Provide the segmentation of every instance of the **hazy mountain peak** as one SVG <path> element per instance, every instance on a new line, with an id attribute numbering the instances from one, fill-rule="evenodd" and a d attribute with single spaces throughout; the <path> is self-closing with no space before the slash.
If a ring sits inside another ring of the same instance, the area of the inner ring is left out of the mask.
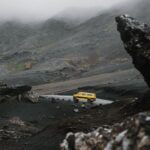
<path id="1" fill-rule="evenodd" d="M 90 19 L 91 18 L 96 16 L 100 14 L 104 9 L 100 7 L 91 7 L 93 8 L 87 7 L 73 7 L 66 9 L 63 11 L 62 11 L 53 17 L 59 20 L 66 21 L 64 22 L 75 24 L 79 24 L 84 22 Z"/>

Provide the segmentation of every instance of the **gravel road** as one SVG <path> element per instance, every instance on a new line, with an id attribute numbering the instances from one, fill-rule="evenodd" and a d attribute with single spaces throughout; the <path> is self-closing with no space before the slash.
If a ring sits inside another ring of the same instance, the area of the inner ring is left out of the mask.
<path id="1" fill-rule="evenodd" d="M 39 96 L 42 97 L 46 99 L 43 99 L 47 101 L 53 99 L 51 98 L 57 99 L 61 101 L 62 100 L 68 101 L 72 101 L 73 103 L 73 96 L 69 95 L 43 95 Z M 102 105 L 111 104 L 113 101 L 101 99 L 97 98 L 96 101 L 95 101 L 91 104 L 96 105 Z M 82 99 L 81 103 L 86 102 L 88 101 L 83 101 Z"/>

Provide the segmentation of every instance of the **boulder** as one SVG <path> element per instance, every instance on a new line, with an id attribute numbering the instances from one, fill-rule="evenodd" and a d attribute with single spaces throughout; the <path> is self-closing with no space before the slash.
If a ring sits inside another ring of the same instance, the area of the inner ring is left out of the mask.
<path id="1" fill-rule="evenodd" d="M 38 102 L 38 95 L 35 93 L 34 93 L 31 91 L 32 87 L 27 85 L 19 86 L 9 86 L 6 84 L 4 84 L 0 83 L 0 102 L 13 101 L 25 101 L 34 102 L 32 103 Z"/>
<path id="2" fill-rule="evenodd" d="M 122 15 L 117 17 L 116 18 L 117 26 L 117 30 L 120 32 L 121 38 L 124 44 L 124 46 L 126 50 L 130 55 L 132 58 L 134 66 L 136 67 L 144 77 L 145 80 L 148 86 L 150 87 L 150 28 L 147 24 L 143 23 L 140 22 L 133 18 L 128 15 Z"/>

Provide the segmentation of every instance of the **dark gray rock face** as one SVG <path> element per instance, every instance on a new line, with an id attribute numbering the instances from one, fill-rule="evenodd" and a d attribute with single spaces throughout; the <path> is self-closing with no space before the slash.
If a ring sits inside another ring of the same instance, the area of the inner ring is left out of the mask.
<path id="1" fill-rule="evenodd" d="M 150 28 L 147 24 L 141 23 L 135 19 L 127 15 L 124 15 L 116 17 L 117 27 L 118 31 L 120 32 L 121 38 L 124 44 L 124 46 L 126 50 L 131 56 L 133 60 L 133 64 L 135 65 L 136 69 L 138 69 L 144 77 L 145 80 L 149 87 L 150 87 Z"/>
<path id="2" fill-rule="evenodd" d="M 31 86 L 23 85 L 25 86 L 20 86 L 8 87 L 7 85 L 4 87 L 5 86 L 1 87 L 0 88 L 0 95 L 16 95 L 25 93 L 30 91 L 32 88 Z"/>
<path id="3" fill-rule="evenodd" d="M 31 91 L 32 87 L 27 85 L 18 86 L 14 86 L 12 87 L 11 85 L 11 87 L 6 84 L 0 83 L 0 103 L 10 101 L 25 101 L 23 100 L 27 101 L 32 102 L 34 103 L 38 101 L 38 95 L 36 95 Z"/>

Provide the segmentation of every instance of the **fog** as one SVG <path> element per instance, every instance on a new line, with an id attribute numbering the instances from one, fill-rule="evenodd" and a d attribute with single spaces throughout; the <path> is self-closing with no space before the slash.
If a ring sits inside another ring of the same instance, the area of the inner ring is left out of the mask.
<path id="1" fill-rule="evenodd" d="M 67 9 L 71 11 L 72 10 L 68 8 L 75 8 L 79 7 L 86 8 L 94 8 L 94 7 L 102 9 L 107 9 L 120 3 L 122 3 L 127 1 L 129 0 L 0 0 L 0 20 L 3 21 L 13 20 L 28 21 L 38 21 L 45 20 Z M 95 9 L 95 11 L 98 11 L 98 9 Z"/>

